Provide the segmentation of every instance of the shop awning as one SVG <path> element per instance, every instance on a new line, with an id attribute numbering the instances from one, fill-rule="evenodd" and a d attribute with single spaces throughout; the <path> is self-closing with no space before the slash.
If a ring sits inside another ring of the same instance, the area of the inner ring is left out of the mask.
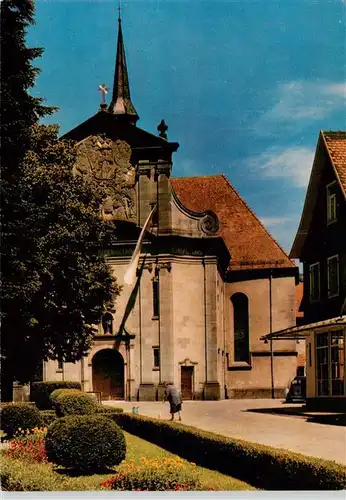
<path id="1" fill-rule="evenodd" d="M 302 339 L 303 339 L 313 331 L 317 332 L 326 328 L 327 327 L 346 327 L 346 315 L 341 316 L 336 317 L 326 320 L 317 322 L 304 325 L 296 326 L 274 332 L 261 337 L 260 340 L 264 340 L 265 342 L 271 339 L 274 340 Z"/>

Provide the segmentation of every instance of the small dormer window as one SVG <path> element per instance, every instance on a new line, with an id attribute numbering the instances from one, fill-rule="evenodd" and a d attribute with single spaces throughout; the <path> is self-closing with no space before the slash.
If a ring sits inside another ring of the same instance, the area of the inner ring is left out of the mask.
<path id="1" fill-rule="evenodd" d="M 327 223 L 331 223 L 335 221 L 337 219 L 336 198 L 336 182 L 327 185 Z"/>

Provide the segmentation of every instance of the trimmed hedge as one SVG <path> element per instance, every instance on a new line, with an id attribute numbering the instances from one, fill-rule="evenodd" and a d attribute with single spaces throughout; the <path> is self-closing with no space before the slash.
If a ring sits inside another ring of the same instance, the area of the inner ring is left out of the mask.
<path id="1" fill-rule="evenodd" d="M 53 410 L 41 410 L 40 413 L 43 423 L 44 426 L 47 427 L 54 421 L 56 420 L 56 412 Z"/>
<path id="2" fill-rule="evenodd" d="M 56 399 L 54 402 L 54 406 L 56 413 L 57 417 L 62 417 L 70 415 L 89 415 L 95 413 L 97 409 L 97 405 L 96 401 L 92 397 L 85 393 L 81 391 L 63 391 Z"/>
<path id="3" fill-rule="evenodd" d="M 72 389 L 61 388 L 54 390 L 50 395 L 50 399 L 52 403 L 53 408 L 54 407 L 54 403 L 61 394 L 68 393 L 79 393 L 82 391 L 79 389 Z"/>
<path id="4" fill-rule="evenodd" d="M 81 390 L 81 385 L 79 382 L 69 381 L 48 381 L 44 382 L 32 382 L 31 386 L 30 397 L 31 401 L 33 401 L 40 410 L 47 410 L 52 409 L 52 403 L 50 397 L 51 394 L 54 390 L 62 388 L 67 389 L 77 389 Z"/>
<path id="5" fill-rule="evenodd" d="M 42 427 L 43 421 L 39 411 L 35 406 L 23 403 L 10 403 L 1 408 L 1 429 L 7 434 L 7 438 L 11 438 L 19 429 L 28 429 L 30 430 L 36 427 Z"/>
<path id="6" fill-rule="evenodd" d="M 123 413 L 123 408 L 115 407 L 104 405 L 98 405 L 96 412 L 98 414 L 104 414 L 105 416 L 109 416 L 113 414 Z"/>
<path id="7" fill-rule="evenodd" d="M 109 419 L 102 416 L 94 416 L 85 415 L 81 416 L 72 416 L 60 418 L 51 424 L 48 429 L 46 439 L 46 451 L 49 461 L 53 462 L 58 465 L 75 470 L 88 471 L 95 471 L 120 464 L 125 459 L 126 453 L 126 444 L 123 432 L 116 424 Z"/>
<path id="8" fill-rule="evenodd" d="M 306 456 L 296 453 L 226 437 L 180 424 L 164 422 L 141 416 L 136 416 L 126 413 L 119 413 L 111 417 L 124 429 L 130 433 L 138 436 L 201 466 L 213 469 L 244 481 L 258 488 L 269 490 L 341 490 L 346 488 L 346 468 L 334 462 Z"/>

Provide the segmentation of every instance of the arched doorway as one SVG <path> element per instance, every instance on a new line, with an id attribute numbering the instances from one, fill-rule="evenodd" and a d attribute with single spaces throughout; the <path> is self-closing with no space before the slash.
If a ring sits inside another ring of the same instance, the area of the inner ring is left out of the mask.
<path id="1" fill-rule="evenodd" d="M 124 400 L 124 359 L 118 350 L 114 349 L 102 349 L 95 354 L 92 360 L 92 371 L 93 391 L 97 392 L 101 392 L 101 396 L 103 400 L 116 399 Z"/>

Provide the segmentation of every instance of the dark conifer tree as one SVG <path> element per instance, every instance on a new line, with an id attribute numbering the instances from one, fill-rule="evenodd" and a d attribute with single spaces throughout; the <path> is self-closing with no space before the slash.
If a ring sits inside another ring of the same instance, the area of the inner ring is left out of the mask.
<path id="1" fill-rule="evenodd" d="M 119 291 L 101 253 L 107 233 L 105 225 L 99 218 L 99 206 L 101 199 L 98 192 L 81 179 L 76 179 L 72 172 L 75 159 L 74 145 L 57 140 L 57 127 L 38 125 L 39 119 L 54 112 L 54 108 L 44 106 L 41 99 L 33 97 L 28 90 L 34 85 L 39 70 L 33 66 L 33 60 L 42 54 L 42 49 L 26 47 L 26 31 L 34 21 L 34 4 L 28 0 L 4 0 L 1 4 L 1 193 L 1 315 L 2 325 L 1 348 L 1 380 L 2 400 L 12 400 L 12 381 L 29 382 L 33 377 L 37 367 L 44 359 L 61 359 L 72 361 L 79 359 L 90 346 L 92 335 L 92 324 L 98 322 L 106 304 Z"/>

